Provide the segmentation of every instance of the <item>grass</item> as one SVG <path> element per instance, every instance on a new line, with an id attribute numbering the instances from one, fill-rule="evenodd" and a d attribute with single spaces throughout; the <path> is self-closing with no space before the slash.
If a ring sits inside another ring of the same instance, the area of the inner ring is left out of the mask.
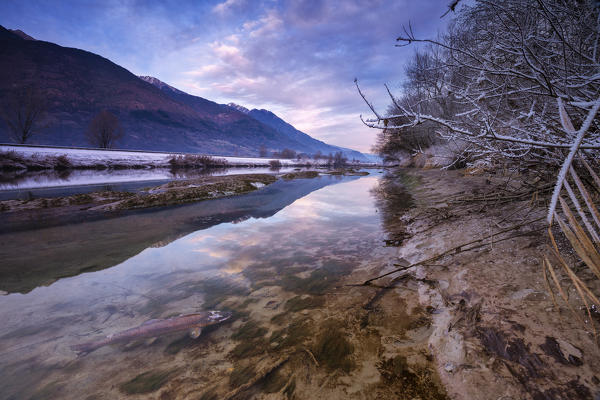
<path id="1" fill-rule="evenodd" d="M 199 398 L 199 400 L 218 400 L 219 398 L 219 397 L 212 388 L 202 394 Z"/>
<path id="2" fill-rule="evenodd" d="M 239 343 L 229 354 L 232 357 L 238 359 L 244 359 L 255 356 L 265 353 L 268 349 L 268 344 L 266 340 L 261 338 L 252 341 Z"/>
<path id="3" fill-rule="evenodd" d="M 230 375 L 229 380 L 229 386 L 232 388 L 236 388 L 246 383 L 256 375 L 256 371 L 255 370 L 254 365 L 250 364 L 248 365 L 242 366 L 238 364 L 234 366 L 234 368 Z"/>
<path id="4" fill-rule="evenodd" d="M 283 180 L 302 179 L 310 179 L 315 178 L 319 176 L 319 172 L 315 171 L 303 171 L 299 172 L 287 173 L 281 176 Z"/>
<path id="5" fill-rule="evenodd" d="M 351 356 L 354 352 L 354 347 L 346 338 L 345 332 L 339 326 L 339 321 L 327 321 L 322 327 L 322 329 L 313 347 L 313 353 L 320 364 L 330 371 L 339 370 L 346 372 L 350 372 L 356 366 Z"/>
<path id="6" fill-rule="evenodd" d="M 145 372 L 126 382 L 119 385 L 119 390 L 126 394 L 142 394 L 154 392 L 162 387 L 178 370 L 162 371 L 164 370 L 153 370 Z"/>
<path id="7" fill-rule="evenodd" d="M 262 337 L 267 333 L 267 329 L 258 325 L 255 321 L 250 321 L 240 327 L 231 337 L 232 339 L 240 341 L 246 341 Z"/>
<path id="8" fill-rule="evenodd" d="M 318 296 L 309 296 L 307 297 L 297 296 L 290 299 L 286 302 L 284 307 L 286 311 L 292 312 L 296 312 L 307 309 L 311 309 L 318 308 L 323 306 L 325 302 L 325 298 Z"/>
<path id="9" fill-rule="evenodd" d="M 424 367 L 418 366 L 410 366 L 407 361 L 406 357 L 400 355 L 387 359 L 378 364 L 378 369 L 383 379 L 383 384 L 387 386 L 392 385 L 398 385 L 401 389 L 395 393 L 399 395 L 398 399 L 405 400 L 411 400 L 417 398 L 421 399 L 442 400 L 447 400 L 448 397 L 438 383 L 434 381 L 432 372 Z"/>
<path id="10" fill-rule="evenodd" d="M 306 319 L 302 319 L 293 322 L 284 328 L 273 332 L 269 340 L 272 348 L 279 350 L 299 345 L 303 343 L 309 339 L 313 332 L 312 332 L 310 320 Z"/>
<path id="11" fill-rule="evenodd" d="M 268 343 L 264 337 L 268 330 L 266 328 L 259 326 L 255 321 L 249 321 L 240 327 L 231 337 L 233 339 L 240 342 L 236 346 L 230 353 L 230 356 L 240 359 L 242 358 L 246 358 L 261 354 L 268 350 Z"/>
<path id="12" fill-rule="evenodd" d="M 265 377 L 262 383 L 262 390 L 266 393 L 275 393 L 280 391 L 284 387 L 287 382 L 287 378 L 277 370 L 276 370 Z"/>
<path id="13" fill-rule="evenodd" d="M 147 194 L 138 194 L 118 204 L 118 209 L 130 209 L 172 205 L 198 201 L 251 192 L 258 188 L 253 183 L 261 183 L 265 185 L 272 183 L 277 179 L 274 176 L 265 174 L 249 174 L 247 175 L 239 175 L 220 177 L 217 182 L 212 182 L 204 180 L 194 181 L 175 181 L 156 188 L 158 192 Z"/>
<path id="14" fill-rule="evenodd" d="M 597 339 L 598 331 L 591 314 L 592 306 L 600 303 L 598 296 L 586 282 L 578 276 L 573 267 L 574 262 L 569 264 L 569 253 L 574 254 L 587 267 L 588 271 L 595 275 L 594 280 L 600 279 L 600 213 L 597 207 L 599 200 L 600 177 L 585 160 L 580 158 L 582 165 L 577 173 L 574 165 L 570 166 L 569 172 L 558 192 L 558 200 L 563 216 L 559 215 L 558 209 L 553 212 L 548 232 L 552 245 L 552 254 L 559 265 L 569 278 L 578 295 L 581 304 L 587 312 L 587 318 Z M 587 325 L 586 321 L 578 314 L 567 295 L 568 289 L 556 272 L 554 266 L 549 257 L 545 255 L 543 265 L 543 271 L 548 290 L 557 309 L 558 307 L 552 284 L 562 299 L 583 326 Z M 560 229 L 570 244 L 570 249 L 560 249 L 552 231 L 552 221 L 557 221 Z M 560 195 L 561 191 L 567 192 L 565 197 Z M 585 177 L 585 181 L 580 178 L 579 174 Z"/>
<path id="15" fill-rule="evenodd" d="M 171 168 L 177 169 L 182 168 L 203 168 L 226 167 L 230 164 L 224 159 L 220 159 L 205 155 L 197 155 L 188 154 L 184 155 L 173 155 L 169 161 Z"/>

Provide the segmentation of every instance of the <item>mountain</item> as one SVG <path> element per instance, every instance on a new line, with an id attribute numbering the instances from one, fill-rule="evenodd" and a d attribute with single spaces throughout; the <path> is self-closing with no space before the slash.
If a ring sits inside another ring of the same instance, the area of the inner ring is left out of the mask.
<path id="1" fill-rule="evenodd" d="M 315 148 L 327 145 L 305 135 L 293 134 L 275 125 L 263 122 L 250 111 L 240 110 L 183 92 L 153 77 L 139 77 L 107 59 L 93 53 L 78 49 L 65 47 L 32 38 L 20 30 L 11 31 L 0 26 L 0 110 L 9 113 L 11 100 L 24 87 L 32 87 L 46 100 L 47 108 L 43 131 L 33 137 L 30 143 L 39 144 L 89 147 L 85 133 L 92 118 L 101 110 L 108 110 L 118 117 L 126 134 L 117 147 L 127 149 L 192 152 L 223 155 L 257 156 L 262 145 L 273 152 L 288 148 L 301 152 L 312 153 Z M 7 125 L 0 120 L 0 142 L 12 142 Z M 333 152 L 336 147 L 332 146 L 327 152 Z"/>
<path id="2" fill-rule="evenodd" d="M 287 147 L 303 151 L 301 144 L 279 134 L 276 130 L 237 110 L 197 96 L 191 95 L 175 88 L 153 77 L 141 76 L 140 78 L 156 87 L 173 100 L 188 107 L 196 112 L 206 120 L 214 124 L 223 134 L 223 138 L 245 148 L 247 152 L 237 152 L 241 155 L 258 155 L 260 146 L 264 146 L 272 151 L 277 151 Z"/>
<path id="3" fill-rule="evenodd" d="M 354 159 L 366 161 L 364 154 L 351 149 L 330 145 L 318 140 L 299 130 L 270 111 L 263 109 L 251 109 L 247 114 L 253 118 L 271 127 L 283 135 L 301 144 L 307 154 L 313 154 L 320 152 L 324 154 L 335 153 L 340 151 L 350 160 Z"/>
<path id="4" fill-rule="evenodd" d="M 25 40 L 36 40 L 36 39 L 28 35 L 24 32 L 18 29 L 16 30 L 11 29 L 10 32 L 11 32 Z"/>
<path id="5" fill-rule="evenodd" d="M 260 144 L 271 150 L 279 150 L 283 148 L 289 148 L 301 153 L 314 154 L 319 151 L 324 154 L 334 153 L 340 151 L 348 158 L 364 161 L 371 161 L 366 155 L 357 151 L 327 144 L 314 138 L 298 130 L 273 113 L 267 110 L 250 109 L 232 102 L 224 105 L 213 102 L 200 97 L 188 94 L 169 85 L 154 77 L 140 75 L 140 79 L 152 84 L 176 100 L 198 110 L 204 110 L 208 112 L 206 116 L 218 124 L 226 131 L 242 126 L 255 137 L 260 138 Z"/>
<path id="6" fill-rule="evenodd" d="M 245 107 L 242 106 L 234 103 L 229 103 L 226 105 L 241 112 L 247 114 L 251 111 Z"/>

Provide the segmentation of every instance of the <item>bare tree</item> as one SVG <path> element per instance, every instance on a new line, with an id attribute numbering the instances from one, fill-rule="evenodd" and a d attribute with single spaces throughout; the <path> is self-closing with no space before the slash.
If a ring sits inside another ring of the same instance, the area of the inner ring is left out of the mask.
<path id="1" fill-rule="evenodd" d="M 273 153 L 273 156 L 276 157 L 286 159 L 292 159 L 296 157 L 296 152 L 293 150 L 288 148 L 284 148 L 281 152 L 277 152 Z"/>
<path id="2" fill-rule="evenodd" d="M 100 148 L 112 148 L 116 142 L 124 137 L 124 132 L 119 120 L 115 115 L 108 111 L 104 110 L 97 114 L 90 123 L 86 135 L 91 144 Z"/>
<path id="3" fill-rule="evenodd" d="M 261 145 L 259 149 L 259 157 L 263 158 L 267 157 L 268 154 L 267 149 L 264 145 Z"/>
<path id="4" fill-rule="evenodd" d="M 591 286 L 579 277 L 580 268 L 575 268 L 556 243 L 552 227 L 557 224 L 581 262 L 596 278 L 600 280 L 600 212 L 598 207 L 600 131 L 600 39 L 600 3 L 592 0 L 569 1 L 551 0 L 476 0 L 460 10 L 445 35 L 436 40 L 416 38 L 410 26 L 398 40 L 401 46 L 418 42 L 430 44 L 440 57 L 431 59 L 417 58 L 414 63 L 413 91 L 396 98 L 386 86 L 393 105 L 393 113 L 379 114 L 357 86 L 357 90 L 376 117 L 362 121 L 368 126 L 393 135 L 415 127 L 426 121 L 435 125 L 437 134 L 448 141 L 462 141 L 471 155 L 490 163 L 515 159 L 533 161 L 539 170 L 556 171 L 556 182 L 547 213 L 548 231 L 554 257 L 544 257 L 543 268 L 549 287 L 552 282 L 566 304 L 571 306 L 556 269 L 563 270 L 570 279 L 588 313 L 588 321 L 593 321 L 589 305 L 600 304 L 597 286 Z M 440 100 L 450 101 L 452 113 L 442 109 Z"/>
<path id="5" fill-rule="evenodd" d="M 33 86 L 24 86 L 13 90 L 9 97 L 7 105 L 2 111 L 0 115 L 8 127 L 12 137 L 17 143 L 24 144 L 28 142 L 33 136 L 45 128 L 44 121 L 47 109 L 47 104 L 46 100 L 37 88 Z"/>
<path id="6" fill-rule="evenodd" d="M 586 127 L 577 148 L 588 152 L 600 149 L 600 123 L 595 118 L 600 102 L 600 54 L 598 47 L 600 43 L 599 8 L 595 1 L 583 0 L 574 8 L 567 2 L 548 0 L 478 0 L 471 6 L 464 6 L 446 34 L 436 40 L 416 38 L 410 27 L 398 39 L 400 46 L 418 42 L 431 44 L 427 55 L 419 54 L 414 60 L 409 78 L 416 82 L 411 93 L 413 100 L 406 102 L 406 97 L 396 97 L 388 90 L 395 113 L 384 115 L 379 113 L 368 103 L 376 118 L 364 121 L 368 126 L 384 130 L 395 129 L 399 132 L 403 129 L 415 127 L 427 121 L 435 125 L 437 134 L 448 141 L 463 141 L 471 155 L 488 160 L 526 157 L 536 162 L 558 166 L 564 158 L 563 151 L 571 148 L 578 135 L 576 130 L 563 126 L 564 115 L 569 115 L 574 125 Z"/>

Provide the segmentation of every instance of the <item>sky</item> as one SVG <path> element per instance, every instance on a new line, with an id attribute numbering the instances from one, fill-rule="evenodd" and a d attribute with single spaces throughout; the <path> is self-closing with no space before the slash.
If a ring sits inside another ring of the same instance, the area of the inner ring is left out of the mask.
<path id="1" fill-rule="evenodd" d="M 439 18 L 447 10 L 448 0 L 205 0 L 120 0 L 85 1 L 1 0 L 0 5 L 0 25 L 10 29 L 20 29 L 34 38 L 90 51 L 107 58 L 136 74 L 153 76 L 183 91 L 221 103 L 233 102 L 249 108 L 268 109 L 304 132 L 328 143 L 369 152 L 377 132 L 362 125 L 358 115 L 369 115 L 370 111 L 357 92 L 353 82 L 356 77 L 370 101 L 383 113 L 390 101 L 383 85 L 387 84 L 400 93 L 405 64 L 415 50 L 415 46 L 395 47 L 395 40 L 409 22 L 418 37 L 434 37 L 446 27 L 450 17 Z"/>

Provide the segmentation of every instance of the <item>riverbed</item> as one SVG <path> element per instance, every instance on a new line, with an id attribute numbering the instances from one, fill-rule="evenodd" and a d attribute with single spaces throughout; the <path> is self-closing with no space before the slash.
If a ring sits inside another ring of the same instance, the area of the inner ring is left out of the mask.
<path id="1" fill-rule="evenodd" d="M 428 313 L 409 294 L 390 293 L 380 305 L 370 289 L 345 286 L 392 266 L 397 249 L 391 246 L 384 219 L 411 207 L 411 197 L 402 184 L 383 198 L 380 191 L 383 171 L 374 171 L 368 176 L 322 176 L 311 179 L 280 180 L 253 193 L 174 207 L 129 213 L 114 218 L 52 226 L 39 225 L 20 232 L 6 232 L 0 235 L 3 261 L 20 264 L 22 273 L 2 279 L 0 344 L 1 398 L 116 398 L 141 395 L 145 398 L 315 398 L 326 395 L 331 398 L 373 398 L 393 395 L 409 382 L 408 396 L 428 395 L 432 398 L 445 398 L 428 360 L 426 345 L 430 323 Z M 208 310 L 227 310 L 234 314 L 228 321 L 205 329 L 197 340 L 180 333 L 132 343 L 109 345 L 79 357 L 70 347 L 135 327 L 150 319 L 161 319 Z M 391 212 L 389 195 L 396 201 Z"/>

